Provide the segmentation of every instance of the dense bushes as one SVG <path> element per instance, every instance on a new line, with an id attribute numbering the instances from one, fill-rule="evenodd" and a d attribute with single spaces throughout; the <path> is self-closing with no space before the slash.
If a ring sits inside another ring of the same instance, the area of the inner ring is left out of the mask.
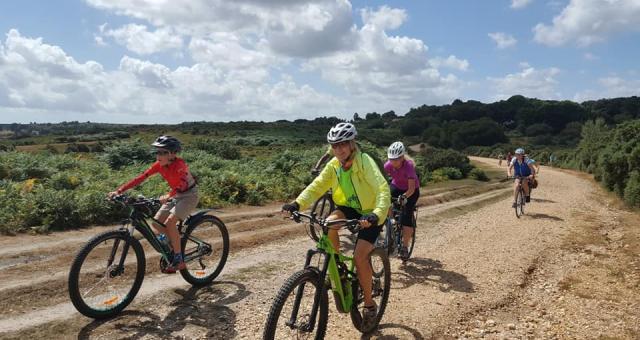
<path id="1" fill-rule="evenodd" d="M 153 160 L 153 156 L 151 152 L 151 147 L 140 140 L 134 140 L 130 141 L 123 141 L 114 143 L 106 147 L 102 156 L 102 159 L 113 169 L 121 169 L 123 166 L 132 165 L 138 162 L 149 162 Z"/>
<path id="2" fill-rule="evenodd" d="M 492 145 L 499 143 L 506 142 L 507 138 L 504 133 L 502 126 L 487 118 L 483 118 L 471 121 L 461 121 L 463 122 L 454 121 L 437 124 L 432 123 L 423 131 L 422 136 L 423 140 L 433 146 L 444 148 L 462 149 L 471 145 Z M 414 124 L 421 124 L 417 120 Z M 408 120 L 406 124 L 412 123 Z"/>
<path id="3" fill-rule="evenodd" d="M 233 160 L 239 159 L 241 155 L 240 153 L 240 149 L 229 142 L 224 140 L 204 139 L 197 139 L 190 145 L 196 149 L 205 151 L 214 155 L 216 155 L 224 159 Z"/>
<path id="4" fill-rule="evenodd" d="M 489 181 L 489 179 L 485 172 L 478 168 L 475 168 L 471 170 L 469 174 L 469 177 L 479 181 Z"/>
<path id="5" fill-rule="evenodd" d="M 108 202 L 105 198 L 106 194 L 140 173 L 150 165 L 153 159 L 146 143 L 133 141 L 118 143 L 109 147 L 104 154 L 97 156 L 87 154 L 79 158 L 71 154 L 0 152 L 0 200 L 3 204 L 0 208 L 0 233 L 33 228 L 43 231 L 73 228 L 94 224 L 112 223 L 124 217 L 127 213 L 123 209 Z M 276 150 L 262 159 L 251 158 L 225 159 L 216 154 L 201 150 L 187 150 L 181 154 L 198 179 L 201 207 L 216 207 L 237 203 L 259 205 L 275 199 L 281 200 L 290 199 L 299 193 L 312 179 L 309 171 L 318 158 L 327 150 L 325 146 L 283 152 Z M 168 188 L 160 176 L 154 176 L 132 192 L 152 196 L 158 196 L 167 192 Z"/>
<path id="6" fill-rule="evenodd" d="M 430 147 L 428 147 L 421 150 L 419 154 L 419 159 L 416 159 L 421 170 L 431 172 L 440 168 L 458 168 L 463 177 L 466 177 L 473 167 L 470 163 L 468 158 L 463 154 L 457 151 L 449 149 L 441 149 Z"/>
<path id="7" fill-rule="evenodd" d="M 638 183 L 638 171 L 640 167 L 640 119 L 623 123 L 607 132 L 600 124 L 599 128 L 594 122 L 594 128 L 591 134 L 585 133 L 579 147 L 581 151 L 576 154 L 576 160 L 583 170 L 589 171 L 609 189 L 624 198 L 626 202 L 633 206 L 640 207 L 640 191 Z"/>

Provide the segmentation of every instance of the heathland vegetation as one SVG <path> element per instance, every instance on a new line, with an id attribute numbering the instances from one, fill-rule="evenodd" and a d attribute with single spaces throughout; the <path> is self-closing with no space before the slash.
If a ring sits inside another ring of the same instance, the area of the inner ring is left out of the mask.
<path id="1" fill-rule="evenodd" d="M 309 170 L 326 150 L 324 140 L 327 129 L 341 120 L 334 117 L 320 117 L 312 120 L 216 123 L 212 122 L 190 122 L 174 125 L 132 125 L 67 122 L 52 124 L 0 124 L 0 220 L 0 232 L 8 233 L 23 230 L 56 230 L 114 222 L 123 217 L 123 211 L 105 201 L 105 194 L 142 171 L 153 161 L 148 144 L 158 134 L 173 134 L 185 142 L 183 156 L 198 177 L 203 208 L 237 204 L 260 205 L 270 201 L 290 199 L 313 179 Z M 469 178 L 481 181 L 487 180 L 486 174 L 471 165 L 466 154 L 496 157 L 520 146 L 529 150 L 531 156 L 544 165 L 553 159 L 554 165 L 578 169 L 591 173 L 609 189 L 621 196 L 631 206 L 640 207 L 640 99 L 636 97 L 611 99 L 578 103 L 567 101 L 546 101 L 515 96 L 507 100 L 489 104 L 472 101 L 455 101 L 449 105 L 416 107 L 401 117 L 394 112 L 354 114 L 352 120 L 359 127 L 361 147 L 379 162 L 385 159 L 385 147 L 397 139 L 408 145 L 419 145 L 412 151 L 423 183 Z M 166 192 L 166 186 L 159 177 L 136 189 L 135 194 L 155 196 Z"/>

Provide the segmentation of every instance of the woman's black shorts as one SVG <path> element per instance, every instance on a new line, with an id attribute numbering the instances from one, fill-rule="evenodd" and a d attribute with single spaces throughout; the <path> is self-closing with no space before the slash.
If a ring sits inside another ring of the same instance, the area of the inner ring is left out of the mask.
<path id="1" fill-rule="evenodd" d="M 359 230 L 357 238 L 364 240 L 374 245 L 376 240 L 382 229 L 381 224 L 385 221 L 379 221 L 377 225 L 373 225 L 368 228 Z M 352 208 L 344 206 L 336 206 L 336 210 L 340 211 L 344 214 L 346 219 L 359 219 L 362 215 Z"/>
<path id="2" fill-rule="evenodd" d="M 416 188 L 412 196 L 408 198 L 403 211 L 402 222 L 402 226 L 414 226 L 413 219 L 413 214 L 418 199 L 420 195 L 419 188 Z M 393 185 L 391 185 L 390 188 L 392 199 L 394 199 L 407 191 L 399 189 Z"/>

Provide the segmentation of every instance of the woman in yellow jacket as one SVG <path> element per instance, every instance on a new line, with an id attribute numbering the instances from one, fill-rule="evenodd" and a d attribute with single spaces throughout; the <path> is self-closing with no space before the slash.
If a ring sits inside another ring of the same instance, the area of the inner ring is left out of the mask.
<path id="1" fill-rule="evenodd" d="M 377 307 L 372 297 L 372 269 L 369 262 L 369 253 L 375 248 L 374 244 L 381 230 L 390 206 L 390 190 L 387 182 L 373 159 L 368 155 L 360 151 L 355 142 L 357 132 L 354 125 L 349 123 L 339 123 L 328 132 L 327 139 L 335 156 L 324 168 L 319 175 L 294 201 L 283 206 L 283 210 L 290 213 L 307 207 L 330 189 L 336 208 L 328 218 L 329 220 L 342 219 L 360 219 L 361 229 L 358 234 L 358 238 L 354 252 L 354 259 L 360 284 L 362 288 L 366 307 L 363 314 L 363 322 L 368 322 L 377 316 Z M 339 236 L 337 230 L 329 230 L 329 237 L 335 250 L 339 250 Z"/>

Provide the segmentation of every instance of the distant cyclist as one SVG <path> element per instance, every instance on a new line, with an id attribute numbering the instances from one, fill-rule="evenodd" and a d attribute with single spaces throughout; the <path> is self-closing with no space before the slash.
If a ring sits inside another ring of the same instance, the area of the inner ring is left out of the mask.
<path id="1" fill-rule="evenodd" d="M 358 234 L 354 254 L 354 261 L 356 266 L 358 278 L 363 291 L 365 308 L 363 315 L 363 323 L 373 322 L 377 314 L 377 307 L 372 297 L 372 270 L 369 259 L 369 255 L 372 250 L 388 212 L 390 203 L 390 194 L 387 182 L 373 159 L 368 155 L 360 151 L 355 141 L 357 134 L 355 126 L 350 123 L 340 123 L 330 129 L 327 135 L 327 140 L 331 147 L 334 157 L 326 165 L 317 177 L 303 191 L 293 202 L 283 205 L 282 210 L 290 213 L 306 208 L 330 189 L 332 193 L 332 198 L 336 205 L 336 209 L 329 215 L 328 220 L 345 219 L 360 219 L 361 229 Z M 339 250 L 339 236 L 337 230 L 331 228 L 328 235 L 334 249 Z"/>
<path id="2" fill-rule="evenodd" d="M 161 207 L 154 218 L 164 224 L 166 228 L 153 223 L 154 228 L 168 236 L 174 252 L 173 262 L 163 272 L 168 273 L 174 273 L 178 270 L 182 270 L 186 268 L 176 225 L 179 220 L 185 220 L 198 204 L 198 194 L 196 186 L 196 182 L 184 160 L 176 155 L 181 149 L 181 142 L 174 137 L 164 135 L 159 137 L 151 144 L 155 149 L 156 161 L 140 175 L 108 195 L 111 197 L 119 195 L 141 183 L 154 174 L 158 173 L 164 178 L 171 188 L 169 193 L 160 197 Z"/>
<path id="3" fill-rule="evenodd" d="M 522 177 L 522 185 L 526 199 L 526 202 L 530 202 L 530 198 L 529 181 L 535 179 L 535 170 L 532 164 L 531 165 L 525 157 L 525 153 L 523 148 L 519 148 L 515 150 L 515 156 L 509 165 L 507 174 L 510 178 L 512 175 L 512 168 L 514 176 Z M 518 180 L 516 180 L 514 187 L 514 197 L 513 208 L 517 207 L 516 206 L 516 201 L 518 190 Z"/>
<path id="4" fill-rule="evenodd" d="M 388 160 L 384 165 L 384 170 L 392 179 L 390 186 L 390 190 L 392 198 L 396 199 L 401 196 L 407 199 L 402 214 L 403 236 L 403 245 L 399 251 L 400 256 L 404 261 L 408 256 L 408 246 L 414 232 L 413 213 L 420 194 L 419 190 L 420 186 L 418 177 L 416 173 L 415 162 L 406 154 L 406 150 L 402 142 L 398 141 L 391 144 L 387 151 Z"/>

